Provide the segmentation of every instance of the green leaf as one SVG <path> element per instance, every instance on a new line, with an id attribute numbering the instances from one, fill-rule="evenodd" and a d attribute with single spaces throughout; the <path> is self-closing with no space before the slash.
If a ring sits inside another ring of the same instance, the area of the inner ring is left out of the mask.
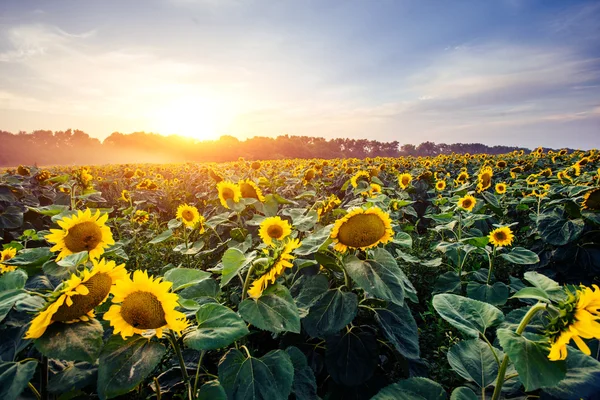
<path id="1" fill-rule="evenodd" d="M 300 333 L 300 318 L 298 310 L 290 293 L 287 288 L 279 284 L 275 284 L 268 287 L 258 299 L 247 299 L 239 304 L 239 313 L 247 322 L 261 329 L 276 333 L 288 331 L 296 333 Z"/>
<path id="2" fill-rule="evenodd" d="M 0 322 L 3 321 L 14 305 L 17 301 L 26 298 L 28 295 L 21 289 L 10 290 L 4 291 L 0 293 Z"/>
<path id="3" fill-rule="evenodd" d="M 173 291 L 177 291 L 194 285 L 210 277 L 211 273 L 197 269 L 183 268 L 174 268 L 167 271 L 164 275 L 164 279 L 173 283 L 172 288 Z"/>
<path id="4" fill-rule="evenodd" d="M 302 256 L 311 254 L 315 253 L 329 240 L 331 229 L 333 225 L 329 225 L 322 228 L 309 235 L 304 239 L 303 239 L 300 247 L 293 252 L 296 254 Z"/>
<path id="5" fill-rule="evenodd" d="M 309 366 L 305 355 L 297 348 L 293 346 L 284 349 L 289 356 L 294 368 L 294 376 L 292 390 L 297 400 L 311 400 L 318 399 L 316 381 L 313 370 Z"/>
<path id="6" fill-rule="evenodd" d="M 519 374 L 519 378 L 528 392 L 543 387 L 550 387 L 554 386 L 565 377 L 566 369 L 565 361 L 551 361 L 548 359 L 549 349 L 549 343 L 546 341 L 534 341 L 506 329 L 497 329 L 497 335 L 500 343 Z"/>
<path id="7" fill-rule="evenodd" d="M 545 302 L 550 303 L 551 301 L 548 296 L 548 295 L 545 291 L 535 287 L 525 287 L 514 294 L 511 298 L 515 298 L 534 299 Z"/>
<path id="8" fill-rule="evenodd" d="M 433 293 L 460 293 L 461 289 L 461 282 L 457 272 L 453 271 L 449 271 L 437 277 L 433 289 Z"/>
<path id="9" fill-rule="evenodd" d="M 316 301 L 314 305 L 310 308 L 309 313 L 303 320 L 303 326 L 307 333 L 312 337 L 322 337 L 336 333 L 352 321 L 357 314 L 358 306 L 358 302 L 357 295 L 351 292 L 343 292 L 339 288 L 329 290 Z"/>
<path id="10" fill-rule="evenodd" d="M 538 220 L 537 224 L 537 228 L 543 240 L 548 243 L 557 246 L 561 246 L 574 241 L 578 239 L 583 232 L 585 225 L 584 221 L 581 219 L 569 220 L 564 217 L 564 213 L 554 210 L 554 212 L 542 214 Z"/>
<path id="11" fill-rule="evenodd" d="M 26 272 L 22 270 L 16 270 L 14 271 L 6 272 L 0 275 L 0 292 L 8 290 L 23 289 L 28 277 Z"/>
<path id="12" fill-rule="evenodd" d="M 201 305 L 196 314 L 198 325 L 195 329 L 187 334 L 184 339 L 185 345 L 196 350 L 212 350 L 222 348 L 228 346 L 235 341 L 243 337 L 249 333 L 245 323 L 239 315 L 227 307 L 214 303 Z"/>
<path id="13" fill-rule="evenodd" d="M 86 322 L 66 323 L 55 322 L 49 326 L 41 337 L 35 340 L 35 346 L 46 357 L 60 360 L 73 361 L 86 361 L 94 363 L 98 357 L 103 345 L 103 335 L 104 331 L 102 325 L 96 319 L 92 319 Z"/>
<path id="14" fill-rule="evenodd" d="M 344 259 L 345 268 L 347 272 L 356 284 L 372 296 L 400 305 L 404 305 L 404 288 L 401 279 L 401 274 L 400 269 L 395 261 L 393 263 L 380 263 L 375 259 L 360 260 L 356 256 L 352 255 Z"/>
<path id="15" fill-rule="evenodd" d="M 15 400 L 19 398 L 21 393 L 28 384 L 28 382 L 32 380 L 36 370 L 37 362 L 32 360 L 21 363 L 19 362 L 8 362 L 0 363 L 0 397 L 4 400 Z"/>
<path id="16" fill-rule="evenodd" d="M 86 362 L 81 362 L 77 363 L 71 363 L 63 370 L 51 377 L 48 383 L 48 392 L 59 395 L 65 393 L 85 388 L 87 386 L 95 384 L 97 377 L 97 366 Z"/>
<path id="17" fill-rule="evenodd" d="M 398 381 L 400 382 L 385 387 L 378 392 L 371 400 L 445 400 L 448 396 L 441 385 L 427 378 L 416 377 Z"/>
<path id="18" fill-rule="evenodd" d="M 478 339 L 464 340 L 451 347 L 447 355 L 448 361 L 453 370 L 466 380 L 476 383 L 480 388 L 487 387 L 495 382 L 498 372 L 498 365 L 492 351 L 486 343 Z M 498 359 L 503 358 L 503 353 L 498 350 L 496 351 Z"/>
<path id="19" fill-rule="evenodd" d="M 531 251 L 521 247 L 516 247 L 511 249 L 510 253 L 504 253 L 499 256 L 512 263 L 520 265 L 527 265 L 536 264 L 540 262 L 539 258 L 537 254 Z"/>
<path id="20" fill-rule="evenodd" d="M 376 337 L 372 334 L 368 332 L 360 332 L 356 333 L 351 330 L 342 334 L 338 334 L 327 338 L 326 359 L 327 371 L 334 381 L 341 385 L 352 386 L 360 385 L 369 379 L 373 374 L 378 362 L 378 350 Z"/>
<path id="21" fill-rule="evenodd" d="M 173 234 L 173 232 L 171 229 L 167 229 L 161 233 L 153 239 L 148 242 L 150 244 L 157 244 L 162 242 L 171 238 Z"/>
<path id="22" fill-rule="evenodd" d="M 28 209 L 37 213 L 47 216 L 53 216 L 61 213 L 65 211 L 69 210 L 69 206 L 53 204 L 51 205 L 39 207 L 28 207 Z"/>
<path id="23" fill-rule="evenodd" d="M 3 262 L 3 264 L 8 265 L 12 265 L 24 268 L 34 268 L 39 267 L 42 265 L 52 257 L 53 253 L 51 252 L 49 247 L 38 247 L 40 248 L 25 249 L 21 250 L 18 255 L 10 259 Z"/>
<path id="24" fill-rule="evenodd" d="M 486 329 L 494 326 L 502 322 L 504 317 L 501 311 L 492 305 L 483 302 L 452 294 L 438 294 L 433 297 L 433 305 L 439 315 L 466 335 L 472 337 L 478 337 L 480 333 L 485 333 Z"/>
<path id="25" fill-rule="evenodd" d="M 384 308 L 375 308 L 375 319 L 381 328 L 384 335 L 392 344 L 397 351 L 405 357 L 409 359 L 418 359 L 420 356 L 419 342 L 417 325 L 407 304 L 401 306 L 390 303 Z"/>
<path id="26" fill-rule="evenodd" d="M 187 299 L 196 299 L 209 297 L 216 298 L 219 292 L 219 288 L 218 284 L 214 279 L 210 278 L 206 278 L 182 290 L 178 293 L 180 298 Z"/>
<path id="27" fill-rule="evenodd" d="M 227 400 L 227 395 L 223 387 L 218 380 L 213 380 L 208 382 L 207 382 L 200 387 L 198 395 L 196 400 Z"/>
<path id="28" fill-rule="evenodd" d="M 77 253 L 71 254 L 56 262 L 60 267 L 67 268 L 74 268 L 88 260 L 88 251 L 83 251 Z"/>
<path id="29" fill-rule="evenodd" d="M 165 347 L 161 344 L 138 335 L 125 340 L 118 335 L 113 335 L 105 345 L 100 355 L 99 362 L 97 392 L 101 400 L 109 399 L 128 392 L 133 389 L 149 375 L 159 363 L 166 351 Z"/>
<path id="30" fill-rule="evenodd" d="M 467 294 L 469 298 L 485 302 L 494 305 L 503 305 L 507 302 L 509 291 L 507 286 L 501 282 L 497 282 L 492 285 L 482 284 L 475 282 L 469 282 L 467 286 Z"/>
<path id="31" fill-rule="evenodd" d="M 595 394 L 600 393 L 600 362 L 576 349 L 568 345 L 568 350 L 566 362 L 567 366 L 566 376 L 560 381 L 550 388 L 544 386 L 543 390 L 556 398 L 561 399 L 576 400 L 590 398 Z"/>
<path id="32" fill-rule="evenodd" d="M 551 279 L 537 272 L 533 271 L 529 271 L 524 274 L 524 279 L 526 280 L 538 289 L 545 293 L 546 297 L 556 302 L 566 299 L 566 295 L 562 287 L 558 283 Z"/>
<path id="33" fill-rule="evenodd" d="M 220 287 L 222 288 L 226 285 L 247 265 L 251 262 L 256 255 L 256 252 L 253 252 L 247 256 L 243 252 L 236 248 L 229 248 L 224 252 L 222 259 L 223 268 L 222 273 Z"/>
<path id="34" fill-rule="evenodd" d="M 20 207 L 16 206 L 8 206 L 0 211 L 0 229 L 13 229 L 20 228 L 23 224 L 23 214 Z"/>
<path id="35" fill-rule="evenodd" d="M 466 387 L 461 387 L 455 388 L 451 395 L 450 400 L 478 400 L 477 396 L 470 388 Z"/>
<path id="36" fill-rule="evenodd" d="M 218 371 L 219 380 L 225 389 L 229 400 L 274 400 L 287 399 L 291 391 L 294 373 L 293 365 L 288 354 L 281 350 L 274 350 L 260 358 L 250 357 L 246 358 L 238 349 L 231 349 L 222 359 L 219 364 Z"/>
<path id="37" fill-rule="evenodd" d="M 493 193 L 485 191 L 481 193 L 482 197 L 493 207 L 496 209 L 500 209 L 501 208 L 499 202 L 497 198 Z"/>
<path id="38" fill-rule="evenodd" d="M 405 248 L 412 248 L 413 244 L 412 236 L 408 233 L 400 231 L 402 232 L 396 232 L 394 239 L 393 238 L 393 243 Z"/>

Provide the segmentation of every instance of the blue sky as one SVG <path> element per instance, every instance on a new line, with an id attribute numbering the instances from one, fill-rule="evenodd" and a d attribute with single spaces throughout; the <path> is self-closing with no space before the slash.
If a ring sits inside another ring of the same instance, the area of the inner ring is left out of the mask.
<path id="1" fill-rule="evenodd" d="M 0 129 L 15 132 L 21 130 L 79 128 L 100 139 L 114 131 L 129 132 L 141 130 L 165 133 L 178 133 L 203 139 L 229 134 L 242 138 L 258 135 L 273 136 L 280 134 L 360 138 L 416 144 L 428 140 L 439 142 L 482 142 L 488 144 L 585 148 L 600 147 L 600 22 L 600 1 L 548 1 L 526 0 L 470 1 L 334 0 L 270 0 L 36 1 L 5 0 L 0 3 Z"/>

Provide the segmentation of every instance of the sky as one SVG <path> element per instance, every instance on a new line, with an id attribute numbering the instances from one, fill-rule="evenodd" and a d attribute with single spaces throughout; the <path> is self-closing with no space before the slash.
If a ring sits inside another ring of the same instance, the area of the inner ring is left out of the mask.
<path id="1" fill-rule="evenodd" d="M 417 144 L 428 140 L 438 143 L 477 142 L 493 145 L 589 149 L 600 146 L 600 1 L 504 0 L 487 1 L 379 0 L 213 0 L 83 1 L 1 0 L 0 5 L 0 130 L 17 131 L 80 129 L 101 140 L 116 131 L 125 133 L 140 131 L 185 135 L 201 139 L 215 139 L 225 134 L 240 137 L 291 135 L 362 138 Z"/>

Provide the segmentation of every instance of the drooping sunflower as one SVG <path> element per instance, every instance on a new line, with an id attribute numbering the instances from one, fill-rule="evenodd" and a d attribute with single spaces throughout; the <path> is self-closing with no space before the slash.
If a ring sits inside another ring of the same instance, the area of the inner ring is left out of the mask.
<path id="1" fill-rule="evenodd" d="M 274 244 L 273 240 L 277 240 L 281 241 L 291 234 L 291 226 L 288 221 L 282 219 L 278 216 L 275 216 L 264 219 L 260 226 L 259 231 L 259 235 L 265 244 L 269 246 L 273 246 Z"/>
<path id="2" fill-rule="evenodd" d="M 176 218 L 182 221 L 185 226 L 191 228 L 195 227 L 200 220 L 200 215 L 198 209 L 195 207 L 187 204 L 183 204 L 178 207 L 176 213 Z"/>
<path id="3" fill-rule="evenodd" d="M 351 177 L 350 182 L 353 187 L 356 188 L 358 187 L 358 182 L 362 180 L 369 182 L 370 182 L 371 177 L 369 172 L 367 171 L 359 171 Z"/>
<path id="4" fill-rule="evenodd" d="M 502 182 L 495 184 L 495 190 L 497 194 L 502 194 L 506 193 L 507 187 L 506 183 Z"/>
<path id="5" fill-rule="evenodd" d="M 552 320 L 546 329 L 546 334 L 550 339 L 551 344 L 548 357 L 551 361 L 564 360 L 567 356 L 567 345 L 572 339 L 580 350 L 587 355 L 591 355 L 591 351 L 587 345 L 582 339 L 600 339 L 600 289 L 597 285 L 593 285 L 593 289 L 588 287 L 582 286 L 573 293 L 569 293 L 566 300 L 558 304 L 559 315 Z"/>
<path id="6" fill-rule="evenodd" d="M 84 211 L 78 210 L 76 214 L 70 217 L 65 217 L 56 222 L 63 229 L 50 229 L 51 234 L 45 237 L 48 242 L 55 244 L 51 249 L 52 252 L 60 251 L 57 257 L 57 261 L 69 255 L 88 250 L 90 259 L 96 259 L 103 254 L 105 249 L 115 243 L 110 228 L 105 224 L 108 218 L 108 214 L 101 214 L 98 209 L 93 216 L 89 208 Z"/>
<path id="7" fill-rule="evenodd" d="M 504 227 L 496 228 L 489 234 L 489 239 L 490 243 L 496 247 L 501 246 L 510 246 L 514 238 L 514 235 L 509 226 Z"/>
<path id="8" fill-rule="evenodd" d="M 92 260 L 93 266 L 91 270 L 85 268 L 80 274 L 74 274 L 57 289 L 39 313 L 33 320 L 25 336 L 26 339 L 33 339 L 41 337 L 49 325 L 55 322 L 71 322 L 81 320 L 85 321 L 94 317 L 94 309 L 108 298 L 112 286 L 119 280 L 127 276 L 124 264 L 117 265 L 114 261 L 103 260 L 98 261 Z"/>
<path id="9" fill-rule="evenodd" d="M 266 272 L 254 281 L 247 292 L 249 297 L 256 299 L 260 297 L 269 284 L 274 284 L 279 276 L 281 276 L 287 268 L 293 267 L 292 261 L 295 257 L 291 253 L 300 246 L 301 242 L 297 239 L 292 239 L 287 242 L 279 254 L 274 257 L 272 264 L 266 271 Z"/>
<path id="10" fill-rule="evenodd" d="M 487 166 L 487 167 L 482 168 L 478 175 L 478 181 L 477 190 L 478 192 L 482 192 L 486 190 L 490 187 L 491 187 L 491 180 L 493 175 L 493 171 L 491 167 Z"/>
<path id="11" fill-rule="evenodd" d="M 600 188 L 596 188 L 587 192 L 584 196 L 582 205 L 582 209 L 584 209 L 596 211 L 600 210 Z"/>
<path id="12" fill-rule="evenodd" d="M 184 313 L 174 310 L 178 305 L 178 295 L 170 292 L 172 282 L 164 281 L 160 277 L 155 279 L 148 275 L 147 271 L 136 270 L 133 274 L 133 279 L 127 276 L 117 282 L 111 292 L 114 295 L 110 309 L 104 315 L 104 320 L 109 321 L 114 330 L 114 334 L 120 334 L 123 339 L 138 334 L 148 337 L 155 336 L 161 338 L 164 329 L 169 329 L 179 333 L 188 326 Z"/>
<path id="13" fill-rule="evenodd" d="M 265 202 L 265 198 L 263 194 L 261 189 L 256 185 L 256 183 L 249 179 L 244 180 L 239 182 L 239 184 L 242 198 L 252 198 L 256 199 L 261 202 Z"/>
<path id="14" fill-rule="evenodd" d="M 337 220 L 332 229 L 331 236 L 335 244 L 334 249 L 343 253 L 348 249 L 361 249 L 363 250 L 374 247 L 381 243 L 387 243 L 393 239 L 393 232 L 389 215 L 377 207 L 371 207 L 365 210 L 358 208 L 352 210 L 342 218 Z"/>
<path id="15" fill-rule="evenodd" d="M 409 173 L 403 173 L 398 176 L 398 182 L 400 186 L 402 189 L 406 189 L 409 185 L 412 180 L 412 175 Z"/>
<path id="16" fill-rule="evenodd" d="M 17 252 L 15 248 L 8 248 L 6 249 L 1 251 L 0 254 L 0 274 L 16 270 L 17 267 L 15 266 L 4 265 L 3 262 L 15 257 L 16 253 Z"/>
<path id="17" fill-rule="evenodd" d="M 303 185 L 306 185 L 316 177 L 317 172 L 314 168 L 310 168 L 304 173 L 303 180 Z"/>
<path id="18" fill-rule="evenodd" d="M 468 211 L 472 211 L 476 204 L 476 199 L 474 196 L 470 195 L 466 195 L 458 200 L 458 207 Z"/>
<path id="19" fill-rule="evenodd" d="M 118 199 L 126 202 L 130 202 L 131 200 L 131 196 L 129 191 L 125 189 L 121 191 L 121 197 Z"/>
<path id="20" fill-rule="evenodd" d="M 228 199 L 232 200 L 235 203 L 239 202 L 242 196 L 241 191 L 239 186 L 231 181 L 227 181 L 223 180 L 217 184 L 218 195 L 221 203 L 223 207 L 229 209 L 227 202 Z"/>

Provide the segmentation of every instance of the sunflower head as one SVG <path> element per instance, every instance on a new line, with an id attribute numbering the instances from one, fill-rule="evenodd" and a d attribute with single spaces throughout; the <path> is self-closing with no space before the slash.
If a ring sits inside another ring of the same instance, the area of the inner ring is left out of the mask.
<path id="1" fill-rule="evenodd" d="M 176 218 L 180 220 L 187 227 L 192 228 L 196 226 L 200 220 L 201 217 L 197 208 L 193 206 L 187 204 L 183 204 L 178 207 L 176 214 Z"/>
<path id="2" fill-rule="evenodd" d="M 97 259 L 102 254 L 106 248 L 115 243 L 112 236 L 110 229 L 106 224 L 108 218 L 108 214 L 101 214 L 98 209 L 93 216 L 89 208 L 84 211 L 78 210 L 76 214 L 70 217 L 65 217 L 57 222 L 61 229 L 50 229 L 51 234 L 46 236 L 46 240 L 51 243 L 55 244 L 50 251 L 59 251 L 57 261 L 71 254 L 88 251 L 90 259 Z"/>
<path id="3" fill-rule="evenodd" d="M 412 180 L 412 175 L 409 173 L 403 173 L 398 176 L 398 182 L 400 186 L 402 189 L 406 189 L 410 184 L 410 183 Z"/>
<path id="4" fill-rule="evenodd" d="M 490 243 L 496 247 L 501 246 L 510 246 L 514 238 L 514 235 L 509 226 L 504 227 L 496 228 L 489 235 Z"/>
<path id="5" fill-rule="evenodd" d="M 7 272 L 13 271 L 17 269 L 17 267 L 15 266 L 4 265 L 3 262 L 15 257 L 16 253 L 17 252 L 15 248 L 9 248 L 2 250 L 0 253 L 0 274 Z"/>
<path id="6" fill-rule="evenodd" d="M 260 226 L 259 231 L 259 235 L 265 244 L 269 246 L 274 246 L 274 240 L 281 241 L 287 237 L 291 234 L 291 226 L 288 221 L 282 219 L 278 216 L 275 216 L 264 219 Z"/>
<path id="7" fill-rule="evenodd" d="M 114 261 L 99 260 L 101 261 L 92 260 L 93 266 L 91 270 L 85 269 L 81 273 L 71 275 L 70 279 L 63 283 L 33 320 L 24 338 L 31 339 L 38 338 L 43 335 L 49 325 L 55 322 L 70 322 L 87 319 L 94 316 L 94 309 L 106 300 L 113 285 L 119 280 L 127 276 L 124 264 L 117 265 Z"/>
<path id="8" fill-rule="evenodd" d="M 131 200 L 131 196 L 129 191 L 125 189 L 121 191 L 121 197 L 118 199 L 126 202 L 130 202 Z"/>
<path id="9" fill-rule="evenodd" d="M 595 188 L 595 189 L 588 191 L 584 196 L 582 205 L 582 209 L 584 209 L 596 211 L 600 210 L 600 188 Z"/>
<path id="10" fill-rule="evenodd" d="M 359 183 L 362 179 L 362 181 L 370 182 L 371 177 L 369 172 L 367 171 L 359 171 L 351 177 L 350 182 L 353 187 L 353 188 L 357 188 Z"/>
<path id="11" fill-rule="evenodd" d="M 479 172 L 478 177 L 478 182 L 477 191 L 480 192 L 487 190 L 491 185 L 491 179 L 493 175 L 493 173 L 492 168 L 488 166 L 484 168 Z"/>
<path id="12" fill-rule="evenodd" d="M 250 179 L 244 180 L 239 182 L 239 184 L 242 198 L 252 198 L 256 199 L 261 202 L 265 202 L 265 198 L 263 194 L 261 189 Z"/>
<path id="13" fill-rule="evenodd" d="M 223 207 L 229 209 L 227 202 L 227 200 L 231 200 L 235 203 L 239 202 L 242 196 L 241 191 L 239 185 L 236 184 L 230 181 L 222 181 L 217 184 L 218 196 L 221 203 Z"/>
<path id="14" fill-rule="evenodd" d="M 361 249 L 363 250 L 374 247 L 381 243 L 387 243 L 392 240 L 393 232 L 389 215 L 377 207 L 371 207 L 365 210 L 358 208 L 352 210 L 344 217 L 336 221 L 331 233 L 331 237 L 335 244 L 334 248 L 342 253 L 346 252 L 348 248 L 353 249 Z"/>
<path id="15" fill-rule="evenodd" d="M 114 334 L 120 334 L 124 340 L 135 334 L 140 334 L 148 337 L 155 336 L 162 337 L 163 329 L 169 329 L 179 333 L 188 326 L 185 315 L 175 309 L 178 305 L 178 295 L 169 291 L 173 283 L 158 278 L 154 279 L 145 271 L 137 270 L 133 273 L 133 280 L 128 276 L 118 281 L 112 291 L 114 295 L 110 309 L 104 315 L 104 320 L 109 321 L 114 330 Z"/>
<path id="16" fill-rule="evenodd" d="M 506 193 L 507 187 L 506 183 L 502 182 L 495 184 L 495 190 L 497 194 L 502 194 Z"/>
<path id="17" fill-rule="evenodd" d="M 270 261 L 261 275 L 257 278 L 254 281 L 248 290 L 249 297 L 257 299 L 256 298 L 260 297 L 269 284 L 274 284 L 278 278 L 284 273 L 286 269 L 294 267 L 292 262 L 295 257 L 291 253 L 300 246 L 301 242 L 297 239 L 290 239 L 281 247 L 272 249 L 273 255 L 274 256 L 269 258 Z"/>
<path id="18" fill-rule="evenodd" d="M 466 195 L 458 200 L 458 207 L 459 207 L 467 211 L 472 211 L 474 208 L 476 204 L 476 199 L 474 196 L 470 195 Z"/>
<path id="19" fill-rule="evenodd" d="M 436 190 L 441 191 L 443 191 L 446 187 L 446 181 L 444 180 L 437 180 L 435 186 Z"/>

